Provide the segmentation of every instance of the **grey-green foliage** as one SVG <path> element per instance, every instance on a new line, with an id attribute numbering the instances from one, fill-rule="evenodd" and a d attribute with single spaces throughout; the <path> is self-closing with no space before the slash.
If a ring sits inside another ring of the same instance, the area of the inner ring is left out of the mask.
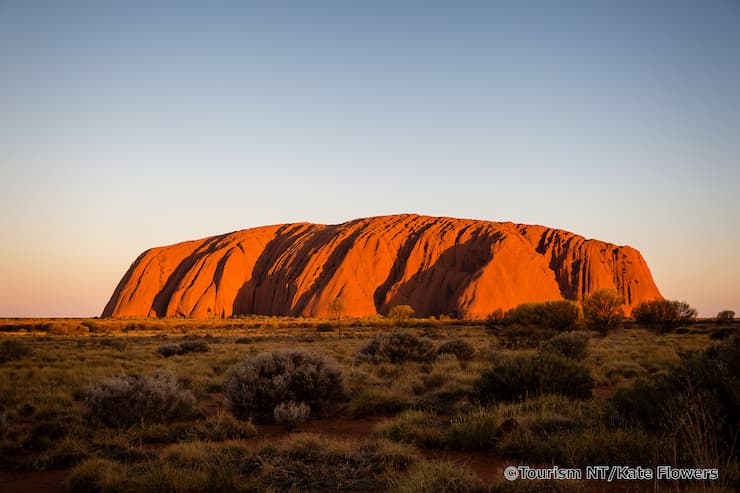
<path id="1" fill-rule="evenodd" d="M 224 383 L 224 391 L 226 407 L 234 416 L 244 419 L 253 418 L 261 420 L 270 420 L 274 418 L 275 406 L 288 401 L 302 402 L 310 406 L 312 414 L 318 416 L 326 414 L 338 404 L 349 399 L 341 368 L 332 360 L 323 355 L 299 350 L 290 350 L 281 352 L 267 352 L 248 357 L 231 369 Z"/>
<path id="2" fill-rule="evenodd" d="M 356 355 L 356 362 L 389 363 L 401 363 L 409 361 L 426 362 L 432 361 L 437 355 L 433 342 L 429 339 L 417 336 L 410 332 L 395 332 L 376 336 L 365 342 Z"/>
<path id="3" fill-rule="evenodd" d="M 192 418 L 197 415 L 196 400 L 192 393 L 182 387 L 174 375 L 163 373 L 156 373 L 152 375 L 140 376 L 125 376 L 113 378 L 97 383 L 87 388 L 84 395 L 84 400 L 89 418 L 110 427 L 127 427 L 141 422 L 152 423 L 165 423 Z"/>

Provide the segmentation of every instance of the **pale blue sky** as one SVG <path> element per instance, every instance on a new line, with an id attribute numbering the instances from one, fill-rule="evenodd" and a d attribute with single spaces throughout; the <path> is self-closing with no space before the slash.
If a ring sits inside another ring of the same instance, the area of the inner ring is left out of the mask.
<path id="1" fill-rule="evenodd" d="M 282 2 L 56 2 L 0 0 L 0 309 L 0 316 L 97 315 L 131 262 L 148 247 L 260 225 L 297 221 L 335 223 L 358 217 L 406 212 L 541 224 L 640 249 L 665 297 L 687 300 L 707 316 L 725 308 L 740 311 L 740 1 Z"/>

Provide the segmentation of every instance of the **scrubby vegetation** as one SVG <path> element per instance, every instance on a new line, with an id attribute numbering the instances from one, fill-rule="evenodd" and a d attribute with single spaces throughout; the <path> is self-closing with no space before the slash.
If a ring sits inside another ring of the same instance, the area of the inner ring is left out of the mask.
<path id="1" fill-rule="evenodd" d="M 181 355 L 194 352 L 207 352 L 209 348 L 206 342 L 200 341 L 185 341 L 178 344 L 167 344 L 159 347 L 158 352 L 164 357 L 170 357 L 176 355 Z"/>
<path id="2" fill-rule="evenodd" d="M 88 415 L 91 419 L 112 427 L 127 427 L 140 422 L 149 423 L 165 423 L 189 419 L 197 414 L 196 401 L 192 393 L 181 386 L 174 375 L 160 373 L 138 377 L 118 377 L 106 380 L 91 386 L 85 391 L 84 399 Z"/>
<path id="3" fill-rule="evenodd" d="M 539 348 L 541 353 L 557 355 L 576 360 L 581 360 L 585 358 L 587 354 L 590 337 L 588 333 L 583 331 L 572 331 L 559 334 L 542 343 Z"/>
<path id="4" fill-rule="evenodd" d="M 224 383 L 224 395 L 227 409 L 236 416 L 243 419 L 270 419 L 275 417 L 276 406 L 288 402 L 303 403 L 309 407 L 312 415 L 321 416 L 327 413 L 333 406 L 346 400 L 348 396 L 341 368 L 334 362 L 324 356 L 304 351 L 290 351 L 263 353 L 246 359 L 231 369 Z"/>
<path id="5" fill-rule="evenodd" d="M 623 296 L 613 289 L 602 289 L 594 292 L 585 298 L 582 303 L 584 316 L 586 323 L 591 329 L 600 332 L 603 336 L 610 330 L 617 328 L 621 323 L 624 317 L 624 312 L 623 307 L 625 300 Z"/>
<path id="6" fill-rule="evenodd" d="M 605 334 L 503 323 L 504 315 L 488 323 L 410 318 L 403 332 L 396 333 L 386 319 L 342 319 L 342 330 L 323 331 L 321 324 L 336 326 L 335 321 L 244 317 L 221 321 L 161 320 L 94 320 L 92 325 L 73 320 L 37 322 L 11 320 L 12 337 L 24 349 L 0 365 L 0 471 L 63 470 L 67 491 L 379 491 L 603 491 L 604 483 L 503 481 L 503 464 L 549 464 L 579 467 L 602 464 L 720 468 L 720 480 L 709 482 L 631 482 L 629 491 L 734 491 L 740 485 L 738 471 L 740 361 L 735 322 L 695 321 L 677 330 L 659 331 L 629 319 Z M 192 342 L 209 348 L 163 359 L 158 348 Z M 535 331 L 547 334 L 535 342 L 521 342 Z M 504 331 L 517 329 L 525 335 L 510 338 Z M 574 326 L 594 328 L 585 317 Z"/>
<path id="7" fill-rule="evenodd" d="M 491 368 L 483 372 L 476 385 L 480 397 L 485 401 L 511 401 L 543 394 L 555 394 L 580 398 L 586 398 L 591 397 L 594 381 L 588 368 L 564 357 L 547 353 L 531 355 L 519 355 L 505 358 L 503 361 L 495 363 Z"/>
<path id="8" fill-rule="evenodd" d="M 427 338 L 420 337 L 410 332 L 406 331 L 378 335 L 365 342 L 356 355 L 356 361 L 378 363 L 387 362 L 396 364 L 410 361 L 421 362 L 430 362 L 436 357 L 436 353 L 433 342 Z"/>
<path id="9" fill-rule="evenodd" d="M 696 309 L 692 308 L 688 303 L 680 301 L 672 300 L 657 299 L 651 301 L 643 302 L 633 309 L 632 314 L 636 321 L 650 328 L 659 334 L 674 330 L 695 320 L 697 313 Z"/>
<path id="10" fill-rule="evenodd" d="M 439 346 L 437 351 L 439 355 L 446 354 L 452 354 L 460 361 L 470 361 L 475 354 L 475 347 L 470 343 L 461 339 L 454 339 L 443 343 Z"/>

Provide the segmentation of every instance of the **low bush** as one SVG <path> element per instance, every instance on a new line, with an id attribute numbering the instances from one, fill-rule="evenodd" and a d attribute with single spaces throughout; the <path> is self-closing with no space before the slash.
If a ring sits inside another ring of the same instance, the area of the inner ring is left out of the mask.
<path id="1" fill-rule="evenodd" d="M 523 303 L 508 311 L 503 317 L 502 322 L 505 325 L 520 325 L 524 326 L 545 328 L 560 331 L 572 330 L 576 328 L 581 316 L 581 310 L 578 304 L 567 300 L 557 300 L 535 303 Z"/>
<path id="2" fill-rule="evenodd" d="M 610 330 L 618 327 L 621 323 L 624 316 L 623 306 L 625 302 L 625 298 L 614 289 L 600 289 L 585 297 L 582 303 L 585 321 L 590 328 L 600 332 L 603 336 Z"/>
<path id="3" fill-rule="evenodd" d="M 278 404 L 274 409 L 273 414 L 275 422 L 282 425 L 287 429 L 290 430 L 294 429 L 297 425 L 306 421 L 310 414 L 310 407 L 304 402 L 297 403 L 293 401 L 289 401 Z"/>
<path id="4" fill-rule="evenodd" d="M 518 355 L 504 360 L 484 372 L 475 384 L 482 401 L 497 400 L 510 401 L 542 394 L 558 394 L 578 398 L 586 398 L 591 397 L 594 381 L 588 368 L 564 357 L 550 354 L 538 354 L 534 355 Z"/>
<path id="5" fill-rule="evenodd" d="M 674 330 L 695 320 L 697 311 L 685 302 L 673 300 L 656 299 L 650 301 L 642 302 L 632 310 L 632 317 L 639 323 L 649 328 L 658 334 Z"/>
<path id="6" fill-rule="evenodd" d="M 475 356 L 475 349 L 471 343 L 461 339 L 454 339 L 441 344 L 437 350 L 438 354 L 452 354 L 460 361 L 465 362 L 469 361 Z"/>
<path id="7" fill-rule="evenodd" d="M 273 420 L 275 406 L 287 401 L 304 402 L 309 406 L 313 415 L 320 416 L 326 414 L 331 408 L 348 399 L 348 393 L 344 382 L 341 368 L 333 361 L 324 356 L 298 350 L 280 352 L 264 353 L 249 357 L 231 369 L 224 383 L 225 404 L 228 410 L 235 416 L 242 419 L 254 418 L 260 420 Z"/>
<path id="8" fill-rule="evenodd" d="M 498 336 L 501 347 L 508 349 L 529 349 L 536 348 L 542 343 L 558 334 L 558 332 L 552 329 L 541 328 L 514 324 L 515 325 L 502 326 L 492 332 Z"/>
<path id="9" fill-rule="evenodd" d="M 540 344 L 540 353 L 553 354 L 576 360 L 581 360 L 586 357 L 588 350 L 588 346 L 590 338 L 587 332 L 581 331 L 572 331 L 559 334 Z"/>
<path id="10" fill-rule="evenodd" d="M 177 355 L 181 355 L 194 352 L 208 352 L 209 348 L 208 344 L 202 341 L 184 341 L 177 344 L 167 344 L 159 347 L 158 352 L 165 358 Z"/>
<path id="11" fill-rule="evenodd" d="M 431 339 L 419 337 L 410 332 L 394 332 L 392 333 L 379 335 L 365 342 L 356 355 L 356 362 L 367 362 L 376 363 L 388 362 L 396 364 L 409 361 L 424 362 L 433 361 L 437 354 Z"/>
<path id="12" fill-rule="evenodd" d="M 113 378 L 93 385 L 86 389 L 84 396 L 88 417 L 95 422 L 99 422 L 110 427 L 126 427 L 139 423 L 165 423 L 192 418 L 197 415 L 196 400 L 191 392 L 183 388 L 173 375 L 159 373 L 148 376 L 124 377 Z"/>
<path id="13" fill-rule="evenodd" d="M 736 315 L 734 311 L 730 310 L 725 310 L 718 312 L 718 313 L 716 317 L 716 322 L 721 323 L 726 323 L 731 322 L 734 320 L 735 316 Z"/>
<path id="14" fill-rule="evenodd" d="M 391 320 L 395 325 L 403 327 L 408 325 L 408 321 L 414 316 L 415 312 L 411 306 L 407 305 L 399 305 L 391 308 L 387 314 L 387 318 Z"/>

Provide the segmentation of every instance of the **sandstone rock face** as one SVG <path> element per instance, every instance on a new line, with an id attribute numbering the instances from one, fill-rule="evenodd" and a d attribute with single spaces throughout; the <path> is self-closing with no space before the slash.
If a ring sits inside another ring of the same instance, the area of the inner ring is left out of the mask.
<path id="1" fill-rule="evenodd" d="M 524 302 L 564 299 L 579 300 L 599 288 L 614 288 L 625 296 L 627 313 L 639 302 L 661 297 L 645 261 L 636 249 L 588 239 L 565 231 L 539 226 L 414 215 L 397 215 L 353 220 L 336 226 L 301 223 L 260 227 L 149 250 L 141 254 L 127 271 L 101 314 L 106 317 L 150 316 L 227 317 L 236 314 L 253 314 L 322 317 L 331 316 L 330 301 L 340 297 L 344 316 L 384 315 L 393 305 L 411 305 L 419 316 L 450 314 L 466 318 L 482 318 L 499 308 L 506 310 Z"/>

